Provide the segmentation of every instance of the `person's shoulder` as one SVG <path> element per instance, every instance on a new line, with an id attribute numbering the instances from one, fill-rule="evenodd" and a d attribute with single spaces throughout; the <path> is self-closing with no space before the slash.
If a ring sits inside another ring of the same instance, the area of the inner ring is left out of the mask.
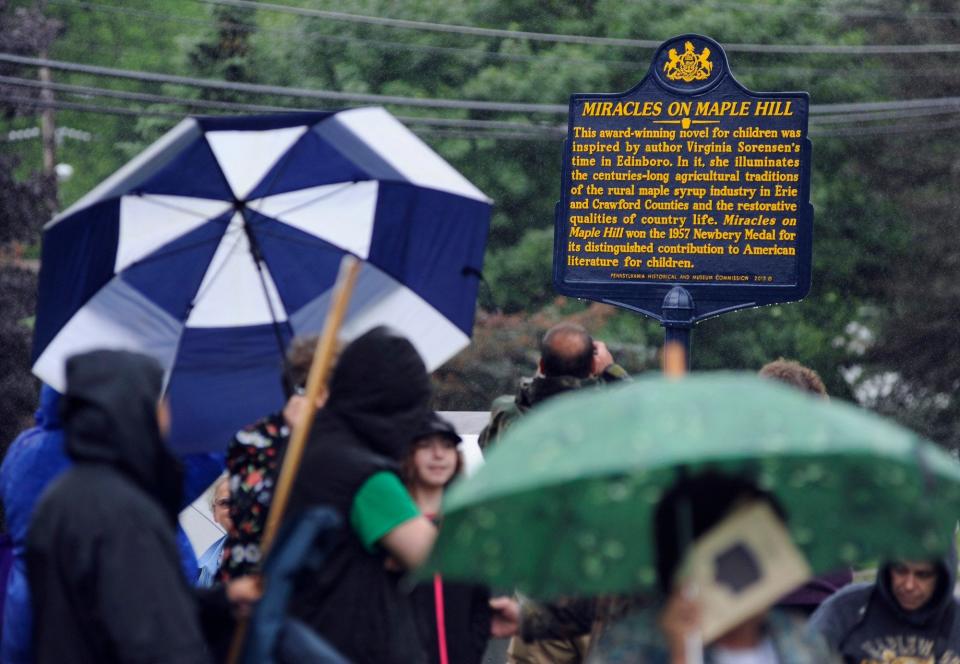
<path id="1" fill-rule="evenodd" d="M 56 530 L 61 541 L 88 540 L 103 536 L 115 530 L 146 527 L 157 518 L 163 519 L 161 511 L 143 491 L 121 474 L 98 467 L 79 465 L 68 470 L 52 482 L 40 497 L 31 520 L 30 530 L 40 534 L 51 528 Z"/>
<path id="2" fill-rule="evenodd" d="M 495 442 L 514 421 L 524 414 L 520 404 L 520 396 L 505 394 L 494 399 L 491 405 L 490 420 L 479 435 L 478 444 L 484 450 L 490 443 Z"/>
<path id="3" fill-rule="evenodd" d="M 848 584 L 831 595 L 818 608 L 818 610 L 823 609 L 830 611 L 840 610 L 846 607 L 865 603 L 869 598 L 875 586 L 873 582 L 862 582 Z"/>

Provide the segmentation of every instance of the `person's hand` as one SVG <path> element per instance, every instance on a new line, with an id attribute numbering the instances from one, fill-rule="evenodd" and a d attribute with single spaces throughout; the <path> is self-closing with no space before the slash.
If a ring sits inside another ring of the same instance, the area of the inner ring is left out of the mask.
<path id="1" fill-rule="evenodd" d="M 691 595 L 681 590 L 676 590 L 670 597 L 660 615 L 659 625 L 665 636 L 671 655 L 671 663 L 686 663 L 686 640 L 688 635 L 699 631 L 701 622 L 701 613 L 699 605 Z"/>
<path id="2" fill-rule="evenodd" d="M 262 578 L 258 575 L 242 576 L 229 582 L 225 586 L 226 595 L 232 606 L 235 617 L 249 617 L 252 612 L 252 608 L 262 595 Z"/>
<path id="3" fill-rule="evenodd" d="M 591 374 L 595 377 L 599 376 L 610 366 L 614 363 L 612 356 L 605 343 L 601 341 L 594 341 L 593 346 L 593 361 Z"/>
<path id="4" fill-rule="evenodd" d="M 514 636 L 518 633 L 520 624 L 520 607 L 518 601 L 508 595 L 489 599 L 489 605 L 493 611 L 490 632 L 492 638 L 505 638 Z"/>

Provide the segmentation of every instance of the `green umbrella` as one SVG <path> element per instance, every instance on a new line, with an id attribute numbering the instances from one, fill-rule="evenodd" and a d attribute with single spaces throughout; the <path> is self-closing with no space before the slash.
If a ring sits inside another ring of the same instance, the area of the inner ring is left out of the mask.
<path id="1" fill-rule="evenodd" d="M 949 455 L 904 428 L 850 405 L 817 399 L 795 389 L 751 375 L 697 373 L 678 380 L 658 376 L 641 379 L 620 387 L 582 391 L 550 400 L 513 425 L 476 474 L 452 487 L 444 503 L 440 537 L 423 573 L 439 571 L 449 578 L 479 580 L 499 589 L 515 588 L 537 597 L 642 592 L 655 586 L 651 520 L 655 504 L 683 468 L 690 473 L 709 468 L 748 477 L 775 494 L 788 514 L 790 532 L 816 572 L 870 563 L 886 557 L 929 558 L 945 553 L 960 509 L 960 466 Z"/>

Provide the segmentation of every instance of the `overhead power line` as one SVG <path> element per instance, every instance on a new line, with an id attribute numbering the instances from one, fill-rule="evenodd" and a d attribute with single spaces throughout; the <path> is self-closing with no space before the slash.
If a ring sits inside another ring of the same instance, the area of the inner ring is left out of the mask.
<path id="1" fill-rule="evenodd" d="M 74 110 L 88 112 L 96 112 L 111 115 L 119 115 L 141 117 L 145 116 L 178 119 L 182 119 L 183 113 L 164 112 L 145 109 L 137 109 L 106 105 L 90 104 L 62 101 L 48 101 L 34 98 L 11 95 L 0 96 L 0 101 L 7 102 L 17 105 L 41 109 L 48 108 L 64 110 Z"/>
<path id="2" fill-rule="evenodd" d="M 307 37 L 321 41 L 342 44 L 356 44 L 382 51 L 394 52 L 401 51 L 431 53 L 468 59 L 473 62 L 490 60 L 515 62 L 600 65 L 640 71 L 644 63 L 638 61 L 584 58 L 504 52 L 493 50 L 451 46 L 440 46 L 379 39 L 371 39 L 340 34 L 326 34 L 315 30 L 289 29 L 258 25 L 255 32 L 297 38 Z M 222 20 L 214 22 L 166 13 L 79 0 L 48 0 L 51 5 L 81 8 L 96 11 L 197 26 L 206 29 L 227 28 L 243 25 L 235 22 Z M 775 64 L 747 65 L 734 67 L 736 73 L 776 70 L 780 75 L 794 75 L 837 74 L 837 67 L 816 67 Z M 909 62 L 899 67 L 878 67 L 860 68 L 857 77 L 902 75 L 905 67 L 910 67 Z M 952 77 L 956 74 L 955 67 L 923 67 L 923 76 Z"/>
<path id="3" fill-rule="evenodd" d="M 524 113 L 567 114 L 569 110 L 567 104 L 549 104 L 432 98 L 422 98 L 364 93 L 354 93 L 237 82 L 172 75 L 134 70 L 118 69 L 72 62 L 28 57 L 0 52 L 0 61 L 29 66 L 42 66 L 67 71 L 132 80 L 181 85 L 206 89 L 225 90 L 258 94 L 302 98 L 434 108 Z M 812 115 L 823 114 L 856 113 L 923 108 L 951 108 L 960 105 L 960 96 L 873 102 L 863 102 L 820 104 L 811 104 L 810 111 Z"/>
<path id="4" fill-rule="evenodd" d="M 471 35 L 475 36 L 561 43 L 569 43 L 651 49 L 658 48 L 662 42 L 658 40 L 618 38 L 508 30 L 354 14 L 249 0 L 200 0 L 208 4 L 265 10 L 321 19 L 385 26 L 396 28 Z M 730 52 L 798 54 L 870 55 L 960 53 L 960 44 L 853 45 L 825 45 L 724 43 L 723 48 Z"/>
<path id="5" fill-rule="evenodd" d="M 268 105 L 262 105 L 198 99 L 193 99 L 148 93 L 142 93 L 89 86 L 58 83 L 54 82 L 47 84 L 35 79 L 28 79 L 0 75 L 0 83 L 18 87 L 39 88 L 47 87 L 55 91 L 79 95 L 93 95 L 133 101 L 141 101 L 149 103 L 174 104 L 203 109 L 263 113 L 301 111 L 308 109 Z"/>
<path id="6" fill-rule="evenodd" d="M 47 67 L 54 69 L 134 80 L 183 85 L 210 89 L 227 90 L 257 94 L 276 95 L 344 102 L 352 102 L 484 111 L 499 111 L 523 113 L 567 113 L 567 105 L 512 102 L 492 102 L 476 100 L 463 100 L 407 97 L 402 96 L 320 90 L 197 78 L 141 71 L 120 69 L 62 61 L 22 56 L 0 52 L 0 61 L 30 66 Z"/>
<path id="7" fill-rule="evenodd" d="M 800 14 L 834 16 L 854 18 L 868 18 L 894 20 L 952 20 L 960 18 L 960 12 L 924 11 L 896 12 L 885 10 L 861 9 L 836 9 L 812 6 L 781 6 L 765 2 L 761 4 L 754 4 L 724 0 L 723 2 L 706 2 L 702 0 L 656 0 L 661 4 L 665 4 L 673 6 L 713 8 L 726 11 L 738 11 L 768 14 Z"/>
<path id="8" fill-rule="evenodd" d="M 451 46 L 439 46 L 428 44 L 417 44 L 379 39 L 370 39 L 354 36 L 325 34 L 315 31 L 305 31 L 257 25 L 256 32 L 299 38 L 306 36 L 322 41 L 344 44 L 359 44 L 379 50 L 395 51 L 400 50 L 418 52 L 436 53 L 447 56 L 451 55 L 474 60 L 494 60 L 524 62 L 601 64 L 621 68 L 637 68 L 639 63 L 625 60 L 590 59 L 532 54 L 510 53 Z M 75 7 L 116 14 L 168 21 L 210 29 L 218 27 L 235 27 L 243 24 L 229 21 L 218 21 L 214 23 L 208 20 L 196 19 L 165 13 L 114 5 L 109 5 L 79 0 L 49 0 L 50 4 L 66 7 Z"/>
<path id="9" fill-rule="evenodd" d="M 897 100 L 893 101 L 813 104 L 810 108 L 811 114 L 852 113 L 865 112 L 890 111 L 907 109 L 930 108 L 960 108 L 960 96 L 949 97 Z"/>
<path id="10" fill-rule="evenodd" d="M 826 125 L 861 123 L 883 120 L 927 117 L 957 113 L 960 112 L 960 105 L 954 107 L 909 109 L 903 110 L 885 111 L 857 114 L 859 113 L 815 116 L 814 121 L 814 126 L 819 127 Z"/>
<path id="11" fill-rule="evenodd" d="M 60 110 L 68 110 L 126 116 L 167 118 L 173 120 L 182 119 L 182 114 L 144 109 L 133 109 L 107 105 L 60 101 L 52 102 L 34 98 L 14 96 L 0 96 L 0 102 L 8 102 L 23 106 L 40 109 L 49 108 Z M 499 140 L 507 139 L 516 140 L 561 140 L 563 135 L 556 132 L 526 131 L 538 127 L 524 125 L 519 127 L 525 131 L 506 131 L 495 129 L 471 129 L 465 124 L 463 129 L 437 129 L 427 126 L 413 128 L 414 133 L 428 136 L 432 135 L 445 138 L 483 138 Z M 411 120 L 421 120 L 421 118 L 411 118 Z"/>
<path id="12" fill-rule="evenodd" d="M 0 85 L 5 85 L 35 89 L 47 86 L 56 91 L 88 97 L 104 97 L 163 104 L 247 113 L 282 112 L 300 112 L 316 110 L 302 107 L 270 106 L 237 102 L 203 100 L 163 95 L 122 91 L 93 86 L 56 83 L 45 84 L 37 80 L 0 75 Z M 566 132 L 566 126 L 555 124 L 543 124 L 462 118 L 444 118 L 401 115 L 397 118 L 407 124 L 474 129 L 491 129 L 538 132 L 563 136 Z M 24 97 L 10 97 L 11 100 L 36 100 Z M 91 108 L 102 108 L 98 104 Z"/>
<path id="13" fill-rule="evenodd" d="M 534 125 L 523 125 L 517 128 L 525 131 L 509 131 L 497 129 L 470 128 L 448 129 L 425 126 L 412 129 L 418 135 L 448 138 L 539 141 L 559 141 L 563 134 L 562 132 L 527 131 L 539 128 Z M 909 122 L 858 127 L 842 127 L 838 128 L 815 126 L 811 127 L 810 134 L 814 137 L 848 137 L 911 133 L 925 133 L 960 127 L 960 121 L 919 123 Z M 167 118 L 172 120 L 181 119 L 182 114 L 144 109 L 133 109 L 107 105 L 59 101 L 51 102 L 33 98 L 13 96 L 0 96 L 0 102 L 7 102 L 34 108 L 48 108 L 115 115 L 141 117 L 145 116 Z M 442 119 L 409 118 L 409 120 L 444 120 Z"/>
<path id="14" fill-rule="evenodd" d="M 815 132 L 811 132 L 814 136 L 837 137 L 875 136 L 893 134 L 909 134 L 938 132 L 960 128 L 960 121 L 950 121 L 952 122 L 928 123 L 920 123 L 910 122 L 880 125 L 880 126 L 834 128 Z"/>
<path id="15" fill-rule="evenodd" d="M 95 96 L 206 109 L 250 113 L 300 112 L 314 110 L 301 106 L 281 106 L 210 100 L 116 90 L 97 86 L 56 83 L 45 84 L 39 80 L 0 75 L 0 84 L 38 89 L 46 86 L 57 92 L 82 96 Z M 891 119 L 914 118 L 960 112 L 960 99 L 942 106 L 910 108 L 899 110 L 885 110 L 857 113 L 845 113 L 832 111 L 829 105 L 817 107 L 835 113 L 831 115 L 818 115 L 814 117 L 815 124 L 844 124 Z M 536 131 L 565 135 L 567 127 L 557 124 L 541 124 L 505 121 L 411 116 L 397 116 L 401 120 L 408 124 L 444 127 Z"/>

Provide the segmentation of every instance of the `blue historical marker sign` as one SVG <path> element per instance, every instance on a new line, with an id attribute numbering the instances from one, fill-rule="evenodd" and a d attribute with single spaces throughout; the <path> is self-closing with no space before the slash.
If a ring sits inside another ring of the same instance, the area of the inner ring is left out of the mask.
<path id="1" fill-rule="evenodd" d="M 707 317 L 745 307 L 800 300 L 810 288 L 813 207 L 809 204 L 811 144 L 807 137 L 809 98 L 804 92 L 752 92 L 735 81 L 719 43 L 692 33 L 666 41 L 656 53 L 647 76 L 634 88 L 623 94 L 576 94 L 571 97 L 568 135 L 565 144 L 561 199 L 556 210 L 554 280 L 560 293 L 620 305 L 669 323 L 692 324 Z"/>

